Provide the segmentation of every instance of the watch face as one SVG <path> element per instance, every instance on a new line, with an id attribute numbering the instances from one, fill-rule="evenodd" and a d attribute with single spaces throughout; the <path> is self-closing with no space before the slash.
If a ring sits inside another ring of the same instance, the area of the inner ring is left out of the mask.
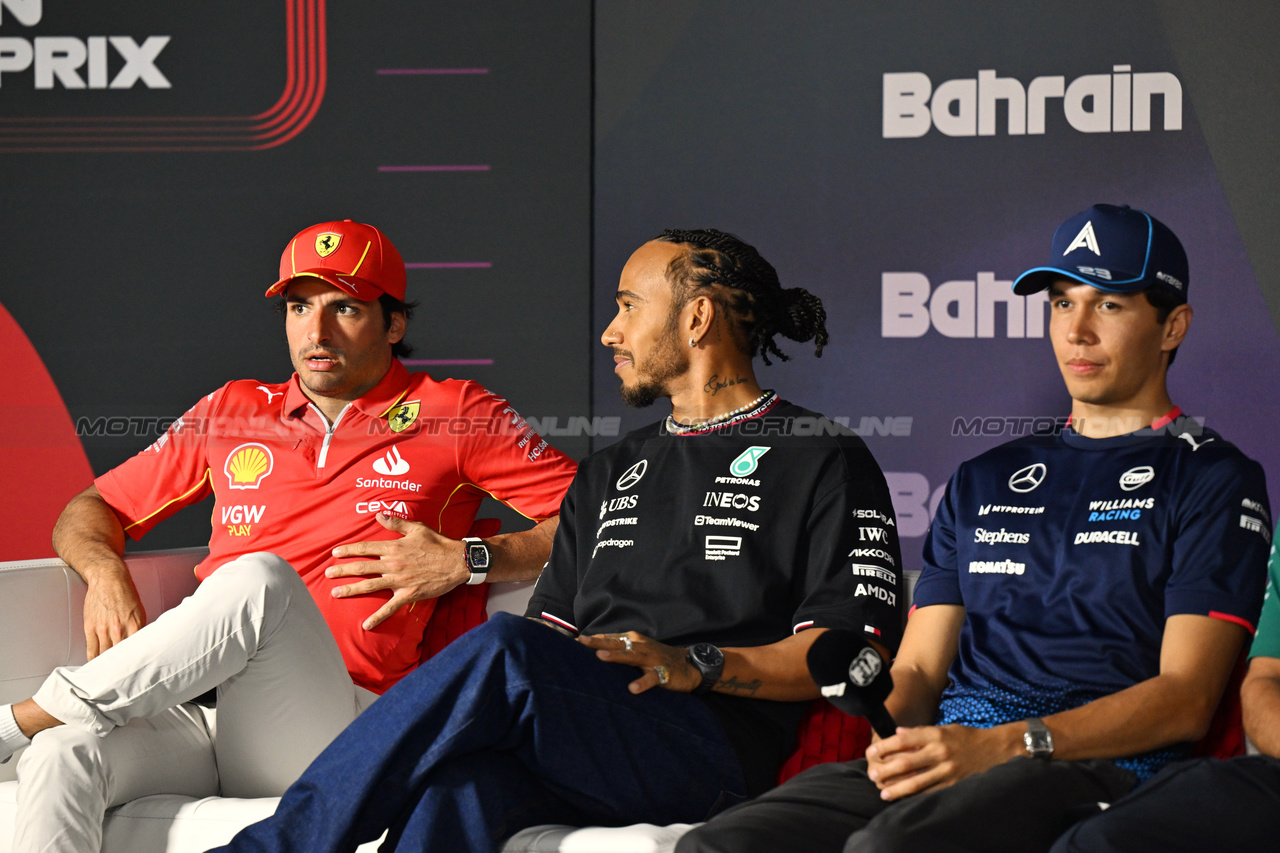
<path id="1" fill-rule="evenodd" d="M 472 571 L 486 571 L 489 567 L 489 562 L 490 556 L 488 548 L 484 543 L 468 543 L 467 549 L 468 563 Z"/>
<path id="2" fill-rule="evenodd" d="M 720 649 L 713 645 L 708 643 L 700 643 L 693 645 L 690 649 L 690 654 L 700 666 L 713 667 L 722 666 L 724 662 L 724 656 Z"/>

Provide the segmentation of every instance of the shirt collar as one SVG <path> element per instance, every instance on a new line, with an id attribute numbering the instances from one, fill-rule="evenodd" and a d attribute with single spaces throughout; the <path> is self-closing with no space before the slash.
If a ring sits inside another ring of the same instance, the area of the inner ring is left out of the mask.
<path id="1" fill-rule="evenodd" d="M 407 393 L 412 375 L 398 359 L 393 359 L 391 367 L 375 387 L 353 402 L 353 406 L 367 416 L 375 418 L 384 416 L 391 408 L 402 400 Z M 283 410 L 288 415 L 294 415 L 301 409 L 306 407 L 311 401 L 301 389 L 299 377 L 296 371 L 291 378 L 283 402 Z"/>

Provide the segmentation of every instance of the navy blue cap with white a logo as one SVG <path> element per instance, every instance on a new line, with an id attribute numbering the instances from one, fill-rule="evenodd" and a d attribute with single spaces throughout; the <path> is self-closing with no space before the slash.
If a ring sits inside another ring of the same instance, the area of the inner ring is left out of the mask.
<path id="1" fill-rule="evenodd" d="M 1013 287 L 1015 294 L 1026 295 L 1046 289 L 1056 280 L 1064 278 L 1075 280 L 1109 292 L 1134 293 L 1153 287 L 1161 287 L 1185 301 L 1188 282 L 1188 266 L 1185 252 L 1179 240 L 1168 227 L 1144 211 L 1124 206 L 1097 204 L 1065 221 L 1053 235 L 1050 264 L 1028 270 L 1019 276 Z"/>

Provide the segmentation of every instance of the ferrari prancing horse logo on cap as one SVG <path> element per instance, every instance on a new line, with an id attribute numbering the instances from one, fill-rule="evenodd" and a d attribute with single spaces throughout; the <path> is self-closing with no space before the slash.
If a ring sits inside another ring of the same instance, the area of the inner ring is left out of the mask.
<path id="1" fill-rule="evenodd" d="M 336 251 L 340 244 L 342 239 L 342 235 L 332 232 L 324 232 L 316 236 L 315 241 L 315 252 L 319 257 L 324 258 Z"/>

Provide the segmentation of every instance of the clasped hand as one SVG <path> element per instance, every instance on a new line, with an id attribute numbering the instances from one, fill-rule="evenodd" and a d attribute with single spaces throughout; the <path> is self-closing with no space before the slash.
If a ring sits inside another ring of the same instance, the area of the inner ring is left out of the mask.
<path id="1" fill-rule="evenodd" d="M 438 597 L 466 580 L 469 575 L 466 570 L 462 543 L 439 534 L 424 524 L 380 513 L 375 517 L 386 529 L 402 535 L 397 539 L 351 543 L 333 548 L 332 555 L 339 558 L 368 557 L 372 559 L 334 565 L 325 569 L 328 578 L 363 577 L 367 579 L 332 589 L 335 598 L 346 598 L 386 590 L 392 590 L 392 597 L 363 623 L 364 630 L 373 630 L 401 607 L 412 602 Z"/>
<path id="2" fill-rule="evenodd" d="M 881 789 L 881 797 L 886 800 L 896 800 L 909 795 L 951 785 L 968 776 L 985 771 L 1007 759 L 1000 749 L 1001 738 L 991 729 L 978 729 L 957 725 L 900 727 L 894 735 L 876 742 L 867 748 L 868 776 Z"/>

